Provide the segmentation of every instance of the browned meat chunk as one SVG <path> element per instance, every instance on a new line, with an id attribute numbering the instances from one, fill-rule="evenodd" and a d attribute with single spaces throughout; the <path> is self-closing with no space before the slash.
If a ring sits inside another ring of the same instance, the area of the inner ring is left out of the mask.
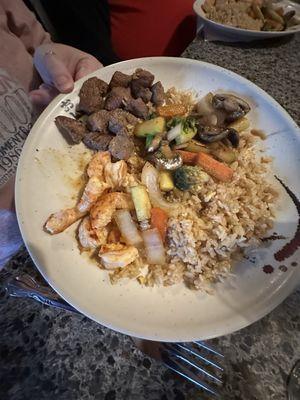
<path id="1" fill-rule="evenodd" d="M 142 100 L 143 99 L 140 98 L 136 99 L 132 99 L 129 101 L 127 103 L 125 107 L 126 110 L 130 112 L 134 115 L 139 118 L 146 119 L 148 115 L 149 111 L 148 107 L 147 106 Z"/>
<path id="2" fill-rule="evenodd" d="M 108 124 L 110 116 L 110 113 L 106 110 L 99 110 L 88 117 L 87 124 L 88 128 L 93 131 L 98 131 L 104 134 L 108 134 Z"/>
<path id="3" fill-rule="evenodd" d="M 105 109 L 109 111 L 113 110 L 117 108 L 121 108 L 124 104 L 126 102 L 130 100 L 131 98 L 130 88 L 118 87 L 114 87 L 108 94 L 105 101 Z"/>
<path id="4" fill-rule="evenodd" d="M 79 101 L 78 110 L 90 114 L 102 108 L 103 106 L 103 97 L 107 94 L 108 84 L 102 80 L 95 77 L 92 77 L 85 81 L 82 86 L 79 93 L 80 103 Z"/>
<path id="5" fill-rule="evenodd" d="M 138 118 L 137 118 L 128 112 L 125 111 L 120 109 L 117 109 L 109 113 L 109 120 L 108 129 L 113 133 L 118 134 L 120 131 L 125 130 L 129 127 L 129 125 L 135 126 L 138 122 Z"/>
<path id="6" fill-rule="evenodd" d="M 133 75 L 133 81 L 138 80 L 140 86 L 144 87 L 145 88 L 150 88 L 154 80 L 154 75 L 148 71 L 140 68 L 138 70 L 137 68 L 135 72 Z"/>
<path id="7" fill-rule="evenodd" d="M 132 77 L 133 76 L 129 75 L 123 73 L 119 71 L 116 71 L 113 75 L 109 84 L 109 88 L 111 89 L 114 87 L 128 87 L 131 81 Z"/>
<path id="8" fill-rule="evenodd" d="M 97 132 L 89 132 L 83 139 L 84 144 L 89 148 L 94 150 L 101 151 L 106 151 L 108 148 L 110 143 L 114 136 L 105 134 L 101 134 Z"/>
<path id="9" fill-rule="evenodd" d="M 152 95 L 151 99 L 152 103 L 157 106 L 164 104 L 165 94 L 163 86 L 160 81 L 157 81 L 151 88 Z"/>
<path id="10" fill-rule="evenodd" d="M 84 124 L 80 121 L 64 116 L 56 116 L 55 121 L 56 125 L 60 131 L 69 143 L 76 144 L 80 143 L 83 138 L 88 131 Z"/>
<path id="11" fill-rule="evenodd" d="M 150 101 L 152 94 L 152 93 L 149 88 L 144 88 L 146 87 L 141 86 L 139 81 L 138 79 L 133 81 L 132 80 L 131 88 L 131 92 L 134 98 L 140 98 L 146 103 L 148 103 Z"/>
<path id="12" fill-rule="evenodd" d="M 121 159 L 126 160 L 130 157 L 134 150 L 134 145 L 132 141 L 127 135 L 123 134 L 124 135 L 118 135 L 114 137 L 111 141 L 109 145 L 109 150 L 112 156 L 117 159 Z"/>

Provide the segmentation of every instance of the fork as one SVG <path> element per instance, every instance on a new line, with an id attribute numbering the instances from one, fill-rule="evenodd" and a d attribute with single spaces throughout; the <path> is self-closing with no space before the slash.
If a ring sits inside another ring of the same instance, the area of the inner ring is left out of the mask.
<path id="1" fill-rule="evenodd" d="M 222 381 L 223 369 L 218 360 L 222 360 L 224 356 L 212 347 L 201 341 L 197 341 L 188 343 L 178 343 L 156 342 L 131 338 L 138 348 L 152 357 L 158 359 L 168 368 L 180 376 L 184 378 L 205 392 L 214 397 L 220 396 L 220 390 L 222 386 Z M 37 282 L 34 278 L 27 274 L 24 274 L 12 280 L 5 281 L 5 288 L 10 296 L 15 297 L 24 297 L 31 298 L 46 305 L 74 312 L 79 313 L 76 309 L 63 300 L 50 286 L 46 286 Z"/>

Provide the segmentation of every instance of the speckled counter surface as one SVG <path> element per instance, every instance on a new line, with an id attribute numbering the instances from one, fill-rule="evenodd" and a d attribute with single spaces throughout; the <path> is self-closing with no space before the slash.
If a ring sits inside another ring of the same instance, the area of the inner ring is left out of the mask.
<path id="1" fill-rule="evenodd" d="M 1 288 L 0 335 L 0 398 L 7 400 L 89 400 L 93 399 L 106 400 L 169 400 L 181 400 L 206 399 L 203 395 L 191 385 L 175 377 L 173 373 L 135 348 L 129 337 L 108 330 L 80 315 L 43 306 L 31 300 L 9 298 Z M 222 399 L 249 400 L 282 400 L 286 398 L 285 387 L 286 378 L 293 364 L 300 355 L 300 288 L 274 311 L 260 321 L 239 332 L 210 341 L 224 354 L 225 382 Z M 198 38 L 185 51 L 184 56 L 211 62 L 230 69 L 250 79 L 264 89 L 289 111 L 295 120 L 299 123 L 300 34 L 298 38 L 252 45 L 227 45 L 205 42 Z M 14 276 L 24 271 L 33 274 L 35 269 L 26 251 L 22 249 L 6 267 L 7 274 Z M 2 272 L 0 276 L 2 283 L 6 275 Z"/>

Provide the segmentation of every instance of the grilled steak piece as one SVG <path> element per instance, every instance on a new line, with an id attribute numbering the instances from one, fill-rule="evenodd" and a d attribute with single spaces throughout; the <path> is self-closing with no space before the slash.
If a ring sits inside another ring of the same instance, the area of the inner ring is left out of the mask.
<path id="1" fill-rule="evenodd" d="M 152 94 L 152 93 L 149 88 L 144 88 L 146 87 L 141 86 L 140 82 L 137 78 L 137 80 L 133 80 L 131 84 L 131 92 L 134 98 L 140 98 L 146 103 L 148 103 L 150 101 Z"/>
<path id="2" fill-rule="evenodd" d="M 134 81 L 138 80 L 140 86 L 144 87 L 145 88 L 150 88 L 154 80 L 154 75 L 148 71 L 140 68 L 138 68 L 133 75 L 131 85 L 132 85 Z"/>
<path id="3" fill-rule="evenodd" d="M 80 121 L 64 116 L 57 116 L 55 119 L 56 126 L 57 126 L 59 130 L 70 144 L 76 144 L 80 143 L 83 138 L 87 133 L 88 131 L 85 125 Z"/>
<path id="4" fill-rule="evenodd" d="M 114 136 L 105 134 L 101 134 L 98 132 L 88 132 L 83 139 L 84 144 L 89 148 L 95 150 L 100 151 L 104 151 L 108 150 L 109 145 Z"/>
<path id="5" fill-rule="evenodd" d="M 90 114 L 102 108 L 103 106 L 103 98 L 106 94 L 108 89 L 108 84 L 102 80 L 95 77 L 92 77 L 85 81 L 82 86 L 80 90 L 79 95 L 80 101 L 78 105 L 78 110 L 86 113 Z"/>
<path id="6" fill-rule="evenodd" d="M 165 99 L 165 94 L 163 86 L 160 81 L 159 81 L 155 83 L 151 88 L 152 95 L 151 100 L 154 105 L 158 106 L 163 104 Z"/>
<path id="7" fill-rule="evenodd" d="M 125 110 L 130 112 L 134 115 L 139 118 L 146 119 L 148 115 L 149 111 L 148 107 L 147 106 L 142 100 L 143 99 L 139 98 L 137 99 L 132 99 L 128 101 L 125 107 Z"/>
<path id="8" fill-rule="evenodd" d="M 127 160 L 132 154 L 134 151 L 134 145 L 132 140 L 125 134 L 120 134 L 116 136 L 115 136 L 111 141 L 108 149 L 113 157 L 117 159 Z"/>
<path id="9" fill-rule="evenodd" d="M 93 131 L 98 131 L 104 134 L 108 134 L 108 124 L 110 116 L 110 113 L 106 110 L 99 110 L 88 117 L 87 121 L 87 125 L 90 130 Z"/>
<path id="10" fill-rule="evenodd" d="M 119 71 L 116 71 L 113 75 L 109 84 L 109 88 L 111 89 L 114 87 L 128 87 L 132 79 L 132 76 L 130 75 L 125 74 Z"/>
<path id="11" fill-rule="evenodd" d="M 118 133 L 123 130 L 127 130 L 129 124 L 135 126 L 138 122 L 138 118 L 137 118 L 128 112 L 121 109 L 117 109 L 115 110 L 110 112 L 109 115 L 109 120 L 108 127 L 109 131 L 115 134 L 119 134 Z"/>
<path id="12" fill-rule="evenodd" d="M 131 98 L 130 88 L 118 87 L 114 87 L 108 94 L 105 101 L 105 109 L 109 111 L 113 110 L 117 108 L 121 108 L 124 104 L 126 102 L 130 100 Z"/>

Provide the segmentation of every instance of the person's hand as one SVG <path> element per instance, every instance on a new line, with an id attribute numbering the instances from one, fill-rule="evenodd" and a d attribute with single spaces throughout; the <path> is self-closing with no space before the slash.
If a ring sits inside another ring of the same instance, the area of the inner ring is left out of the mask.
<path id="1" fill-rule="evenodd" d="M 68 93 L 72 91 L 74 86 L 74 81 L 75 81 L 92 72 L 102 67 L 102 64 L 94 57 L 75 48 L 61 44 L 52 43 L 39 46 L 36 50 L 34 56 L 34 64 L 41 77 L 43 82 L 37 90 L 34 90 L 29 93 L 31 100 L 36 107 L 44 107 L 49 104 L 52 99 L 59 93 Z"/>

